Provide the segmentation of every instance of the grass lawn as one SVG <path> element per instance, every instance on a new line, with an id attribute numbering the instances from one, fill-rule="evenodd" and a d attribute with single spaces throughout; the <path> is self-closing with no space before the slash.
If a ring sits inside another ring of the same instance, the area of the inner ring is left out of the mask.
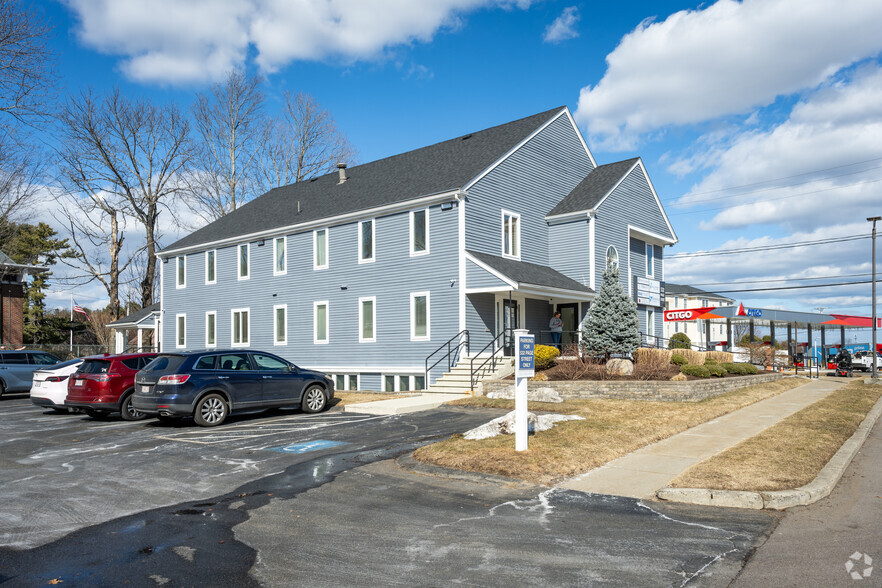
<path id="1" fill-rule="evenodd" d="M 569 400 L 559 404 L 531 402 L 528 408 L 534 412 L 551 412 L 582 415 L 587 420 L 566 422 L 529 437 L 529 451 L 515 452 L 514 436 L 505 435 L 478 441 L 467 441 L 461 435 L 417 449 L 413 456 L 418 460 L 449 468 L 494 474 L 549 485 L 592 469 L 637 449 L 727 413 L 801 385 L 805 380 L 787 378 L 779 381 L 751 386 L 699 402 L 665 402 L 601 399 Z M 514 409 L 514 401 L 476 397 L 452 401 L 451 405 Z"/>
<path id="2" fill-rule="evenodd" d="M 845 441 L 852 435 L 882 393 L 882 386 L 866 384 L 862 381 L 853 382 L 753 437 L 690 468 L 672 482 L 671 486 L 684 487 L 738 490 L 767 491 L 797 488 L 811 482 Z"/>

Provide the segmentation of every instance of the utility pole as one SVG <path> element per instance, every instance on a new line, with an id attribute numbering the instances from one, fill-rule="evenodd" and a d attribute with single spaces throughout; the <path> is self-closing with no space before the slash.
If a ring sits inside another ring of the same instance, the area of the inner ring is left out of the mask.
<path id="1" fill-rule="evenodd" d="M 876 364 L 877 358 L 877 346 L 876 331 L 877 323 L 876 300 L 876 249 L 875 245 L 876 235 L 876 222 L 882 220 L 882 216 L 868 217 L 867 221 L 872 222 L 872 315 L 872 347 L 871 351 L 872 365 L 872 379 L 878 379 Z"/>

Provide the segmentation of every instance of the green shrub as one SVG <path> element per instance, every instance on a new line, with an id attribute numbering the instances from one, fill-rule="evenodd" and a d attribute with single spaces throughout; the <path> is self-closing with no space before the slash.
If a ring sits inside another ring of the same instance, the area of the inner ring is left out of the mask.
<path id="1" fill-rule="evenodd" d="M 684 333 L 676 333 L 669 339 L 668 346 L 669 349 L 691 349 L 691 341 L 689 337 Z"/>
<path id="2" fill-rule="evenodd" d="M 704 363 L 704 365 L 708 366 L 713 365 L 717 365 L 718 363 L 716 360 L 710 357 L 706 357 Z"/>
<path id="3" fill-rule="evenodd" d="M 753 375 L 758 373 L 758 369 L 754 365 L 747 363 L 725 363 L 721 364 L 729 373 L 739 375 Z"/>
<path id="4" fill-rule="evenodd" d="M 537 371 L 545 370 L 555 366 L 556 362 L 555 359 L 560 356 L 560 352 L 555 346 L 536 345 L 534 349 L 535 367 Z"/>
<path id="5" fill-rule="evenodd" d="M 711 376 L 716 377 L 725 377 L 728 373 L 725 367 L 719 364 L 715 363 L 709 365 L 706 363 L 705 367 L 708 371 Z"/>
<path id="6" fill-rule="evenodd" d="M 688 364 L 688 360 L 682 355 L 677 353 L 675 353 L 671 356 L 670 363 L 678 366 L 682 366 Z"/>
<path id="7" fill-rule="evenodd" d="M 684 365 L 680 368 L 681 373 L 692 376 L 703 378 L 709 378 L 711 374 L 708 367 L 704 366 L 688 364 Z"/>

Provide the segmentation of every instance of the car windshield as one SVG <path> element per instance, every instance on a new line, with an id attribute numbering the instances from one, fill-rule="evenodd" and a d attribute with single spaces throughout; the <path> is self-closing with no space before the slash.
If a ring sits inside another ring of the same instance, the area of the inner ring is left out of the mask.
<path id="1" fill-rule="evenodd" d="M 80 359 L 71 360 L 51 366 L 52 370 L 65 368 L 73 366 L 78 364 L 83 361 Z M 45 370 L 48 371 L 50 370 Z"/>
<path id="2" fill-rule="evenodd" d="M 77 371 L 78 373 L 89 374 L 103 374 L 108 373 L 111 365 L 111 362 L 107 360 L 85 360 Z"/>
<path id="3" fill-rule="evenodd" d="M 182 365 L 186 358 L 185 356 L 179 355 L 159 355 L 143 368 L 141 371 L 146 372 L 156 372 L 175 371 Z"/>

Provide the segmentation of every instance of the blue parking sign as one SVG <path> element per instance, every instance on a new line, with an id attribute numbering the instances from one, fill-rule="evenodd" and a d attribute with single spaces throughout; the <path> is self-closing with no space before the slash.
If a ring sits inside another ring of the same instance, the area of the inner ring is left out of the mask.
<path id="1" fill-rule="evenodd" d="M 531 377 L 535 375 L 534 359 L 535 339 L 533 335 L 527 335 L 517 334 L 517 348 L 516 377 Z"/>

